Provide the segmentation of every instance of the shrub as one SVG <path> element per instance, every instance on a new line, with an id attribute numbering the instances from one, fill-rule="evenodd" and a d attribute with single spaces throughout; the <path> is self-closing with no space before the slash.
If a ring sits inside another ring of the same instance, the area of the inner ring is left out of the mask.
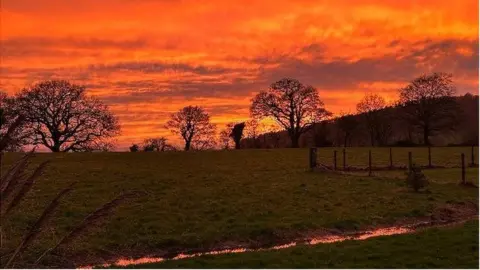
<path id="1" fill-rule="evenodd" d="M 406 181 L 407 185 L 415 190 L 415 192 L 418 192 L 419 190 L 428 186 L 428 181 L 426 177 L 421 170 L 421 168 L 416 166 L 417 165 L 413 164 L 412 167 L 407 174 L 407 178 Z"/>

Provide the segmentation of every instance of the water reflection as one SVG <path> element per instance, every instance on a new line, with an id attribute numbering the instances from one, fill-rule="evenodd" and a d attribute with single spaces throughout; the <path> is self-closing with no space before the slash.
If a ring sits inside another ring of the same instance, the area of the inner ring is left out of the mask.
<path id="1" fill-rule="evenodd" d="M 316 245 L 316 244 L 340 242 L 347 240 L 363 240 L 374 237 L 410 233 L 416 230 L 411 227 L 391 227 L 387 228 L 382 228 L 370 231 L 366 231 L 352 235 L 329 235 L 318 237 L 304 241 L 294 242 L 287 244 L 272 247 L 268 248 L 250 249 L 245 248 L 229 249 L 190 254 L 180 254 L 171 259 L 169 259 L 158 257 L 146 257 L 138 259 L 127 259 L 123 258 L 118 260 L 112 264 L 103 264 L 102 267 L 117 266 L 124 266 L 148 263 L 155 263 L 167 260 L 177 260 L 207 255 L 216 255 L 232 253 L 237 253 L 283 249 L 295 246 L 299 244 Z M 93 267 L 87 266 L 80 268 L 84 269 L 89 269 Z"/>

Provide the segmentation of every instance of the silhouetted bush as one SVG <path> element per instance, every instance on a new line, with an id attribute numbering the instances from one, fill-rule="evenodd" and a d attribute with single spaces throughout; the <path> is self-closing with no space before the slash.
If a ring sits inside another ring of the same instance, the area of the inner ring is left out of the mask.
<path id="1" fill-rule="evenodd" d="M 138 152 L 139 150 L 139 146 L 136 144 L 134 144 L 130 147 L 129 148 L 130 152 Z"/>
<path id="2" fill-rule="evenodd" d="M 407 177 L 406 182 L 408 186 L 412 188 L 417 192 L 421 189 L 427 186 L 428 186 L 429 183 L 426 177 L 421 170 L 422 169 L 414 164 L 413 163 L 411 170 L 407 173 Z"/>

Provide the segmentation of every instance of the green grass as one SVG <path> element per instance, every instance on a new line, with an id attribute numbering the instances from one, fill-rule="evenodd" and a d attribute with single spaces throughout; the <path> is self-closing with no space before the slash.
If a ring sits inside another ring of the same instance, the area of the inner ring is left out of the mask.
<path id="1" fill-rule="evenodd" d="M 148 264 L 134 265 L 130 268 L 222 268 L 226 269 L 231 268 L 338 268 L 467 268 L 479 269 L 479 247 L 478 220 L 455 227 L 428 229 L 414 234 L 387 236 L 369 239 L 364 241 L 347 241 L 339 243 L 310 246 L 301 246 L 280 250 L 243 253 L 239 254 L 211 255 L 187 259 Z"/>
<path id="2" fill-rule="evenodd" d="M 267 244 L 322 228 L 353 229 L 393 222 L 406 217 L 427 215 L 435 208 L 449 203 L 469 201 L 478 202 L 478 189 L 460 187 L 457 180 L 431 180 L 430 194 L 417 194 L 406 189 L 402 180 L 391 178 L 356 176 L 346 176 L 307 172 L 308 149 L 281 149 L 277 150 L 259 150 L 153 153 L 100 153 L 40 154 L 35 159 L 36 163 L 49 158 L 53 161 L 21 206 L 3 226 L 7 234 L 2 252 L 16 246 L 22 233 L 34 222 L 48 202 L 62 189 L 74 181 L 78 181 L 76 189 L 64 200 L 41 237 L 29 251 L 29 256 L 36 257 L 55 242 L 88 214 L 123 191 L 146 190 L 148 195 L 121 206 L 107 222 L 73 244 L 66 254 L 73 258 L 106 254 L 139 254 L 172 249 L 213 248 L 224 242 L 249 244 L 260 243 Z M 454 156 L 460 148 L 441 148 L 452 152 L 448 156 Z M 12 162 L 13 155 L 6 155 L 7 164 Z"/>

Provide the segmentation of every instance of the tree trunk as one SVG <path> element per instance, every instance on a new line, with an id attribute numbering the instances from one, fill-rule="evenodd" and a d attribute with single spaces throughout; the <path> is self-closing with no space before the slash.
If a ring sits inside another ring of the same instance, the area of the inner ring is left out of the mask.
<path id="1" fill-rule="evenodd" d="M 424 127 L 423 138 L 424 136 L 424 144 L 428 146 L 430 145 L 429 136 L 429 131 L 428 127 Z"/>
<path id="2" fill-rule="evenodd" d="M 240 149 L 240 141 L 235 141 L 235 149 Z"/>
<path id="3" fill-rule="evenodd" d="M 56 143 L 50 148 L 52 152 L 60 152 L 60 144 L 58 143 Z"/>
<path id="4" fill-rule="evenodd" d="M 185 149 L 183 150 L 188 151 L 190 150 L 191 142 L 192 141 L 186 141 L 185 144 Z"/>
<path id="5" fill-rule="evenodd" d="M 294 148 L 299 148 L 299 137 L 301 137 L 297 134 L 293 134 L 290 136 L 291 140 L 291 147 Z"/>

